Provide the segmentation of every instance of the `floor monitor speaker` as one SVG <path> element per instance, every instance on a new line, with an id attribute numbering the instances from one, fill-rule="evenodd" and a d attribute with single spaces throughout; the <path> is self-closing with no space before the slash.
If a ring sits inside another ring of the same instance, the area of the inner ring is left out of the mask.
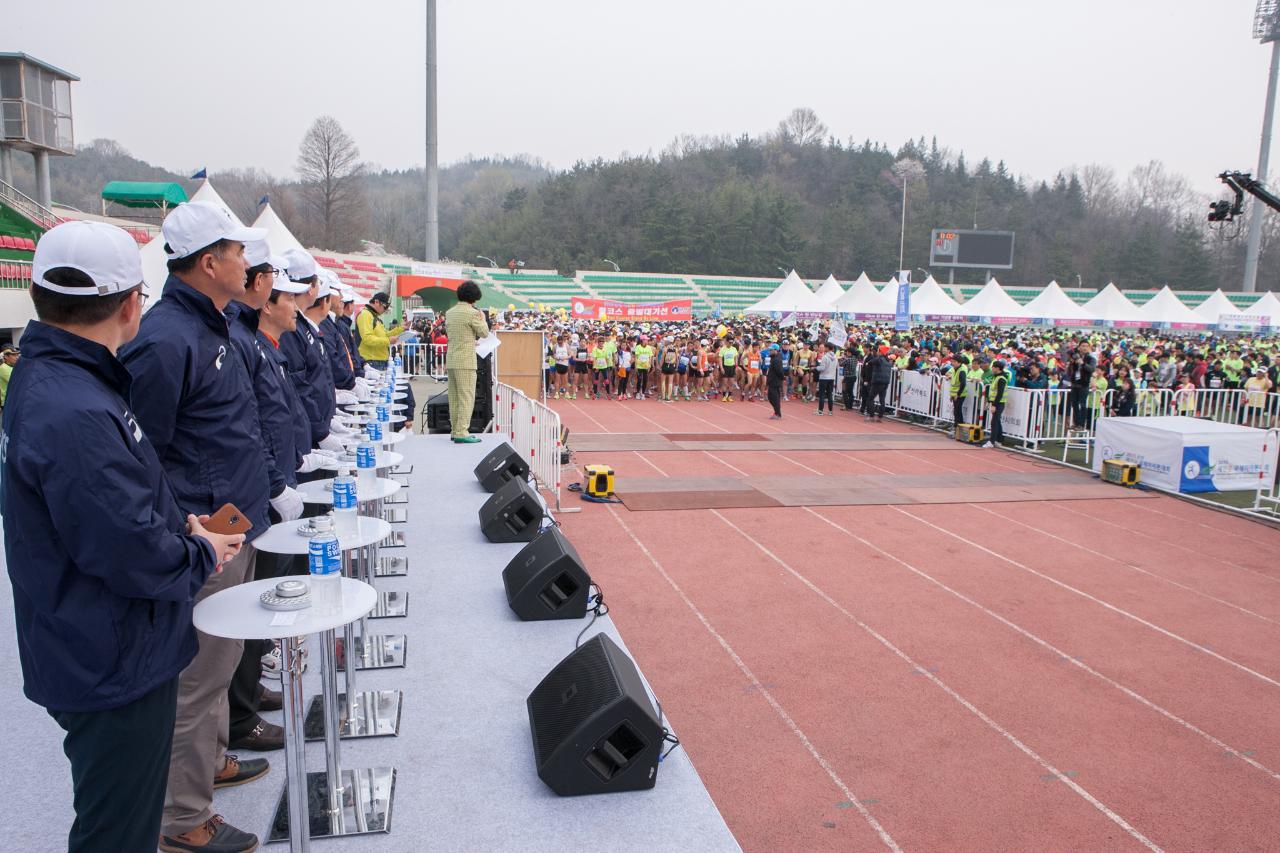
<path id="1" fill-rule="evenodd" d="M 503 442 L 485 457 L 473 470 L 476 478 L 487 492 L 493 492 L 512 479 L 517 478 L 527 479 L 529 474 L 529 465 L 509 443 Z"/>
<path id="2" fill-rule="evenodd" d="M 479 520 L 482 531 L 488 540 L 495 543 L 530 542 L 535 538 L 539 530 L 544 513 L 540 498 L 526 479 L 517 478 L 509 481 L 489 497 L 479 510 Z"/>
<path id="3" fill-rule="evenodd" d="M 562 619 L 580 619 L 586 616 L 590 579 L 574 547 L 556 526 L 547 528 L 521 550 L 508 564 L 502 574 L 509 606 L 522 621 Z"/>

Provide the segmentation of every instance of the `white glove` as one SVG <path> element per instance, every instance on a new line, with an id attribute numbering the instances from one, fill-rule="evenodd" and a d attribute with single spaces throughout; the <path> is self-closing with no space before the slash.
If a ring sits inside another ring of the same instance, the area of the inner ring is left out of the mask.
<path id="1" fill-rule="evenodd" d="M 365 368 L 365 379 L 378 380 L 381 376 L 381 372 L 366 363 Z"/>
<path id="2" fill-rule="evenodd" d="M 344 452 L 344 446 L 340 440 L 334 435 L 330 434 L 319 442 L 319 447 L 324 450 L 333 451 L 335 454 Z"/>
<path id="3" fill-rule="evenodd" d="M 334 457 L 317 451 L 305 454 L 299 467 L 297 473 L 308 473 L 329 465 L 333 462 Z"/>
<path id="4" fill-rule="evenodd" d="M 349 435 L 355 431 L 340 419 L 340 417 L 336 416 L 331 420 L 330 427 L 330 433 L 338 435 Z"/>
<path id="5" fill-rule="evenodd" d="M 335 451 L 324 449 L 315 449 L 308 455 L 316 455 L 332 459 L 336 459 L 339 454 Z"/>
<path id="6" fill-rule="evenodd" d="M 351 405 L 359 403 L 358 395 L 352 391 L 341 389 L 335 389 L 336 402 L 341 405 Z"/>
<path id="7" fill-rule="evenodd" d="M 371 389 L 368 382 L 361 378 L 356 378 L 355 382 L 354 393 L 360 402 L 366 402 L 370 400 L 372 395 Z"/>
<path id="8" fill-rule="evenodd" d="M 304 504 L 301 495 L 296 489 L 286 486 L 280 494 L 270 499 L 269 503 L 281 517 L 283 521 L 290 521 L 299 518 L 303 512 Z"/>

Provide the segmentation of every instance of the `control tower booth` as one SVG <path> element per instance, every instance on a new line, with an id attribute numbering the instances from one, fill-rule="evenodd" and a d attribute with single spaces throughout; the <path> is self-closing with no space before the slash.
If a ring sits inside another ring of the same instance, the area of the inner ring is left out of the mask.
<path id="1" fill-rule="evenodd" d="M 0 179 L 4 184 L 0 190 L 8 191 L 12 188 L 14 175 L 12 157 L 15 150 L 30 153 L 35 159 L 36 201 L 47 211 L 52 205 L 49 165 L 49 155 L 74 155 L 74 141 L 70 84 L 80 78 L 45 62 L 25 54 L 0 52 Z"/>

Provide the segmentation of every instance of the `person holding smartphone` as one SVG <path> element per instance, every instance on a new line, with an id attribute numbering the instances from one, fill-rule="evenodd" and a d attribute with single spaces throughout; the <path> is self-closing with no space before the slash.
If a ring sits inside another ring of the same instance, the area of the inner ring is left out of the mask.
<path id="1" fill-rule="evenodd" d="M 55 226 L 41 238 L 33 258 L 31 296 L 38 319 L 29 323 L 22 338 L 24 355 L 9 385 L 3 426 L 0 504 L 6 527 L 4 546 L 13 590 L 19 654 L 27 697 L 45 708 L 66 734 L 63 748 L 71 763 L 75 817 L 66 842 L 68 851 L 154 851 L 160 830 L 178 698 L 179 675 L 197 655 L 197 638 L 191 621 L 194 599 L 219 565 L 237 557 L 245 536 L 213 534 L 202 525 L 207 518 L 180 510 L 157 453 L 130 405 L 132 380 L 116 352 L 136 335 L 145 301 L 137 243 L 123 230 L 103 223 L 74 221 Z"/>

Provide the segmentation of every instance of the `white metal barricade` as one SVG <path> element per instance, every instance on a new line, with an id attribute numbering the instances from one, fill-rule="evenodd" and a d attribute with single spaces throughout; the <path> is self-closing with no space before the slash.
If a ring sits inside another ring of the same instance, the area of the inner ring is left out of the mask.
<path id="1" fill-rule="evenodd" d="M 1276 485 L 1280 474 L 1277 470 L 1280 462 L 1280 428 L 1268 428 L 1263 444 L 1260 461 L 1258 485 L 1253 510 L 1274 513 L 1280 512 L 1280 488 Z"/>
<path id="2" fill-rule="evenodd" d="M 562 441 L 560 417 L 556 412 L 537 400 L 530 399 L 521 390 L 497 381 L 493 386 L 493 432 L 501 434 L 528 463 L 538 485 L 552 495 L 556 510 L 560 511 Z"/>
<path id="3" fill-rule="evenodd" d="M 410 343 L 398 343 L 390 345 L 390 358 L 398 356 L 402 359 L 403 374 L 410 377 L 430 377 L 442 381 L 446 379 L 445 361 L 447 350 L 447 344 Z"/>

